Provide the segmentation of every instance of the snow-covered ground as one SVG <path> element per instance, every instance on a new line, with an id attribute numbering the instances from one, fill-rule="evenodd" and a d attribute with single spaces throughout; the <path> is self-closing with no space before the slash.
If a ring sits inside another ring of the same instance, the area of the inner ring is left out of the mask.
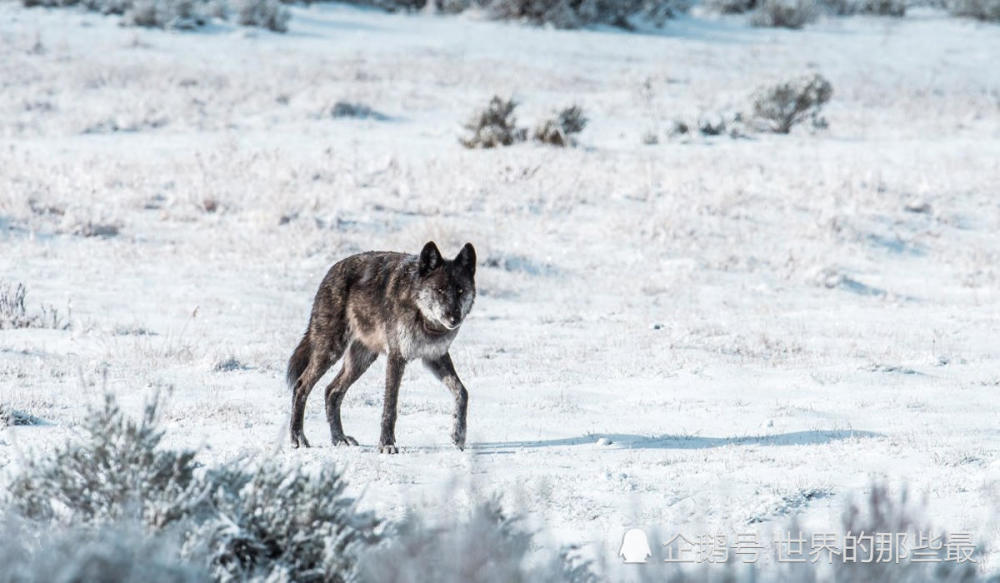
<path id="1" fill-rule="evenodd" d="M 800 510 L 805 523 L 837 532 L 843 502 L 876 480 L 926 495 L 932 521 L 1000 546 L 1000 97 L 1000 28 L 919 10 L 903 19 L 829 18 L 800 31 L 749 28 L 742 19 L 682 18 L 654 34 L 549 30 L 463 17 L 388 14 L 333 5 L 295 8 L 286 36 L 217 25 L 197 34 L 120 28 L 112 18 L 69 10 L 30 10 L 0 2 L 0 279 L 26 284 L 29 310 L 71 307 L 71 330 L 0 330 L 0 400 L 50 423 L 0 431 L 0 467 L 74 435 L 88 404 L 98 403 L 103 382 L 133 410 L 158 389 L 168 391 L 168 442 L 198 448 L 206 462 L 262 455 L 304 464 L 338 463 L 365 505 L 393 518 L 410 506 L 463 505 L 471 496 L 497 493 L 561 542 L 592 543 L 612 561 L 624 525 L 690 535 L 764 530 Z M 307 321 L 314 291 L 329 265 L 348 254 L 369 249 L 417 250 L 430 238 L 451 255 L 470 240 L 480 254 L 477 303 L 451 352 L 470 393 L 469 448 L 461 453 L 449 444 L 451 395 L 417 364 L 409 368 L 401 391 L 397 457 L 376 454 L 384 363 L 381 359 L 346 397 L 343 422 L 362 447 L 330 448 L 320 385 L 307 406 L 306 431 L 315 448 L 293 451 L 288 443 L 289 394 L 283 381 L 285 364 Z M 810 72 L 821 72 L 835 87 L 825 132 L 668 140 L 669 121 L 746 108 L 755 86 Z M 460 123 L 496 93 L 520 100 L 519 119 L 527 126 L 560 106 L 579 103 L 591 121 L 575 149 L 528 144 L 486 152 L 459 146 Z M 328 112 L 338 99 L 366 103 L 387 119 L 333 119 Z M 647 131 L 659 134 L 659 145 L 642 145 Z M 113 226 L 115 236 L 84 236 Z"/>

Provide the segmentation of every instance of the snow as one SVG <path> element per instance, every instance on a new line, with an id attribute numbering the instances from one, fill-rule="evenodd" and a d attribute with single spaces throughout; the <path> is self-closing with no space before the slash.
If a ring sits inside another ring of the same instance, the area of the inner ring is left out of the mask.
<path id="1" fill-rule="evenodd" d="M 68 438 L 106 385 L 134 412 L 155 390 L 170 391 L 166 422 L 169 445 L 198 448 L 205 463 L 258 455 L 311 466 L 336 462 L 364 505 L 392 519 L 413 506 L 459 505 L 494 492 L 549 531 L 554 543 L 589 543 L 613 561 L 625 527 L 640 526 L 671 534 L 742 533 L 783 523 L 787 498 L 799 496 L 802 523 L 838 532 L 842 504 L 875 480 L 926 495 L 932 522 L 1000 545 L 1000 342 L 1000 238 L 1000 77 L 998 28 L 923 9 L 901 19 L 829 18 L 800 31 L 752 29 L 739 18 L 685 17 L 642 35 L 610 30 L 560 31 L 460 17 L 389 14 L 337 5 L 294 7 L 288 35 L 216 25 L 198 34 L 119 28 L 115 18 L 0 4 L 0 278 L 28 286 L 28 308 L 71 306 L 72 330 L 0 330 L 0 401 L 48 421 L 0 433 L 0 468 Z M 452 349 L 453 360 L 470 393 L 467 451 L 449 445 L 451 395 L 419 365 L 410 365 L 400 397 L 397 456 L 377 455 L 384 358 L 354 386 L 344 402 L 344 426 L 363 446 L 330 448 L 322 401 L 323 380 L 310 399 L 304 428 L 315 448 L 290 449 L 284 366 L 306 324 L 315 288 L 331 263 L 368 248 L 416 251 L 431 238 L 449 255 L 471 240 L 480 254 L 477 303 Z M 749 93 L 761 84 L 809 72 L 820 72 L 834 84 L 826 131 L 732 138 L 667 139 L 670 121 L 748 107 Z M 529 143 L 495 151 L 464 151 L 457 142 L 463 120 L 496 93 L 517 98 L 519 121 L 529 126 L 558 107 L 579 103 L 591 121 L 576 148 L 558 149 Z M 341 100 L 366 104 L 389 119 L 333 119 L 329 108 Z M 119 226 L 116 237 L 81 237 L 86 224 Z M 647 130 L 659 134 L 659 145 L 642 145 Z"/>

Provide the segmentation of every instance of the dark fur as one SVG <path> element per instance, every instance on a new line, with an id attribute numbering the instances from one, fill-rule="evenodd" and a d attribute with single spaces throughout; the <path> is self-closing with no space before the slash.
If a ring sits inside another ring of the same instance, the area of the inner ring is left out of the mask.
<path id="1" fill-rule="evenodd" d="M 357 445 L 357 441 L 343 432 L 340 410 L 346 391 L 382 353 L 388 360 L 380 443 L 380 452 L 397 452 L 394 433 L 399 384 L 407 362 L 419 358 L 453 394 L 455 399 L 454 426 L 451 438 L 457 447 L 464 448 L 466 427 L 467 391 L 455 372 L 448 350 L 475 298 L 476 251 L 468 242 L 454 260 L 444 260 L 435 244 L 429 241 L 419 256 L 389 252 L 366 252 L 349 257 L 332 266 L 321 284 L 315 299 L 308 328 L 289 360 L 287 381 L 292 390 L 291 440 L 295 447 L 309 445 L 303 433 L 304 406 L 312 388 L 334 363 L 344 356 L 342 368 L 325 391 L 326 408 L 333 444 Z"/>

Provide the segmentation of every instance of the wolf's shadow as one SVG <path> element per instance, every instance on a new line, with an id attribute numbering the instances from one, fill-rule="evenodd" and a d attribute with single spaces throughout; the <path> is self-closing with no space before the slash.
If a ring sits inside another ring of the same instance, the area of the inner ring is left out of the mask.
<path id="1" fill-rule="evenodd" d="M 853 438 L 876 438 L 885 436 L 876 432 L 857 430 L 809 430 L 777 434 L 735 437 L 709 437 L 666 434 L 657 436 L 628 434 L 589 434 L 584 436 L 544 440 L 535 440 L 471 443 L 468 448 L 477 453 L 505 453 L 520 449 L 589 445 L 596 445 L 598 440 L 602 438 L 610 441 L 609 447 L 623 449 L 703 449 L 734 445 L 738 446 L 751 445 L 775 446 L 815 445 Z"/>

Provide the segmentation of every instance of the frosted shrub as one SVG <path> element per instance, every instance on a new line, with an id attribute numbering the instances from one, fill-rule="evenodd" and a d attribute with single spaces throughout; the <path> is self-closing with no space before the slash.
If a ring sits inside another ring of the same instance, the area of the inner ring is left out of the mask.
<path id="1" fill-rule="evenodd" d="M 0 403 L 0 427 L 15 426 L 20 426 L 39 425 L 44 422 L 40 419 L 27 413 L 12 408 L 4 404 Z"/>
<path id="2" fill-rule="evenodd" d="M 779 27 L 793 29 L 802 28 L 805 24 L 815 21 L 820 13 L 815 0 L 758 0 L 756 9 L 751 13 L 750 22 L 753 26 L 764 27 Z"/>
<path id="3" fill-rule="evenodd" d="M 374 532 L 377 522 L 373 514 L 356 511 L 354 500 L 343 495 L 346 484 L 332 468 L 325 467 L 318 474 L 309 475 L 300 468 L 267 464 L 254 468 L 241 468 L 230 465 L 207 472 L 205 479 L 211 509 L 191 534 L 187 546 L 193 552 L 207 547 L 213 575 L 219 580 L 247 580 L 322 582 L 352 581 L 357 557 L 364 549 L 378 541 Z"/>
<path id="4" fill-rule="evenodd" d="M 48 457 L 31 459 L 25 471 L 11 481 L 8 491 L 9 503 L 25 517 L 39 519 L 58 517 L 73 522 L 110 522 L 128 515 L 136 515 L 151 525 L 162 525 L 176 519 L 185 512 L 183 506 L 194 485 L 194 452 L 165 450 L 159 447 L 163 432 L 156 427 L 158 401 L 154 400 L 146 406 L 140 421 L 127 419 L 112 396 L 107 395 L 102 409 L 91 411 L 84 425 L 88 440 L 83 444 L 68 443 L 57 449 Z"/>
<path id="5" fill-rule="evenodd" d="M 537 24 L 547 23 L 559 28 L 578 28 L 583 22 L 568 0 L 494 0 L 489 5 L 489 12 L 493 18 L 505 20 L 522 20 Z"/>
<path id="6" fill-rule="evenodd" d="M 823 4 L 828 10 L 834 14 L 842 16 L 858 14 L 899 17 L 905 16 L 906 10 L 906 2 L 903 0 L 824 0 Z"/>
<path id="7" fill-rule="evenodd" d="M 686 12 L 690 7 L 689 0 L 492 0 L 487 7 L 494 18 L 525 21 L 537 24 L 546 24 L 558 28 L 569 29 L 596 24 L 608 24 L 625 28 L 632 28 L 627 19 L 637 14 L 659 25 L 680 13 Z"/>
<path id="8" fill-rule="evenodd" d="M 235 13 L 238 24 L 265 28 L 278 32 L 286 32 L 291 12 L 278 0 L 21 0 L 25 7 L 44 6 L 51 7 L 81 5 L 89 10 L 106 14 L 123 14 L 122 24 L 135 26 L 189 30 L 202 26 L 212 17 L 227 19 L 231 13 Z"/>
<path id="9" fill-rule="evenodd" d="M 757 89 L 752 96 L 753 117 L 759 127 L 771 132 L 787 134 L 793 126 L 811 117 L 815 125 L 821 126 L 826 123 L 819 116 L 822 106 L 830 100 L 833 91 L 831 83 L 819 74 L 813 74 L 790 81 Z"/>
<path id="10" fill-rule="evenodd" d="M 574 135 L 580 133 L 585 127 L 588 120 L 583 115 L 582 109 L 578 106 L 574 105 L 560 111 L 552 118 L 544 120 L 534 129 L 533 136 L 535 140 L 548 144 L 561 147 L 573 144 Z"/>
<path id="11" fill-rule="evenodd" d="M 343 101 L 337 101 L 330 111 L 331 116 L 335 118 L 346 118 L 373 119 L 379 121 L 384 121 L 390 118 L 382 113 L 363 103 Z"/>
<path id="12" fill-rule="evenodd" d="M 22 283 L 13 284 L 0 279 L 0 330 L 6 329 L 29 328 L 50 328 L 60 330 L 68 329 L 70 325 L 68 320 L 60 315 L 58 310 L 49 305 L 42 305 L 39 312 L 29 312 L 26 307 L 26 288 Z"/>
<path id="13" fill-rule="evenodd" d="M 505 100 L 495 95 L 490 101 L 486 108 L 476 112 L 463 126 L 470 134 L 460 139 L 460 143 L 467 148 L 493 148 L 501 146 L 508 146 L 526 139 L 526 129 L 516 127 L 516 118 L 513 113 L 518 104 L 512 99 Z"/>
<path id="14" fill-rule="evenodd" d="M 573 561 L 567 551 L 533 563 L 528 559 L 534 545 L 532 535 L 520 528 L 516 520 L 505 515 L 495 501 L 477 505 L 466 517 L 452 517 L 436 524 L 430 524 L 421 516 L 412 514 L 388 530 L 381 544 L 363 555 L 359 567 L 360 580 L 370 582 L 423 583 L 455 583 L 560 582 L 587 583 L 598 580 L 585 562 Z"/>
<path id="15" fill-rule="evenodd" d="M 287 25 L 290 18 L 290 13 L 287 7 L 283 6 L 279 0 L 234 0 L 237 22 L 242 25 L 259 27 L 278 32 L 287 32 Z"/>
<path id="16" fill-rule="evenodd" d="M 916 543 L 921 534 L 946 540 L 947 536 L 944 532 L 939 532 L 924 518 L 922 504 L 914 503 L 905 489 L 897 495 L 892 495 L 884 485 L 872 485 L 866 496 L 847 504 L 843 514 L 842 529 L 844 533 L 905 533 L 912 544 Z M 835 562 L 832 583 L 878 582 L 883 583 L 899 583 L 940 581 L 957 583 L 979 581 L 974 564 L 950 562 L 929 563 L 906 561 L 897 564 L 882 562 Z"/>
<path id="17" fill-rule="evenodd" d="M 207 571 L 182 559 L 176 545 L 168 538 L 147 536 L 138 525 L 120 523 L 112 527 L 51 529 L 41 524 L 21 520 L 9 515 L 6 520 L 0 520 L 0 583 L 104 582 L 111 583 L 206 583 L 211 581 Z"/>
<path id="18" fill-rule="evenodd" d="M 159 28 L 169 28 L 183 30 L 190 30 L 205 24 L 205 18 L 199 13 L 198 8 L 194 0 L 134 0 L 130 8 L 125 13 L 125 23 L 129 25 Z"/>
<path id="19" fill-rule="evenodd" d="M 24 328 L 31 327 L 37 322 L 37 318 L 28 316 L 25 304 L 26 290 L 23 284 L 19 283 L 15 286 L 7 282 L 0 282 L 0 329 L 9 328 Z"/>
<path id="20" fill-rule="evenodd" d="M 706 0 L 703 4 L 707 9 L 716 13 L 725 14 L 743 14 L 755 8 L 757 4 L 757 0 Z"/>
<path id="21" fill-rule="evenodd" d="M 67 443 L 47 457 L 29 460 L 25 469 L 11 480 L 3 500 L 10 509 L 34 523 L 88 525 L 114 524 L 130 520 L 145 526 L 151 532 L 184 532 L 181 556 L 190 561 L 201 561 L 217 580 L 318 581 L 350 581 L 359 549 L 378 542 L 374 532 L 377 522 L 372 514 L 356 511 L 354 500 L 343 495 L 345 485 L 336 471 L 325 467 L 315 475 L 269 463 L 253 466 L 226 465 L 198 472 L 192 450 L 175 451 L 161 447 L 163 433 L 157 426 L 159 399 L 147 404 L 139 421 L 126 418 L 112 396 L 107 395 L 102 408 L 90 412 L 84 428 L 87 438 L 83 443 Z"/>
<path id="22" fill-rule="evenodd" d="M 1000 22 L 1000 0 L 950 0 L 947 5 L 949 12 L 955 16 L 970 17 L 984 21 Z"/>

